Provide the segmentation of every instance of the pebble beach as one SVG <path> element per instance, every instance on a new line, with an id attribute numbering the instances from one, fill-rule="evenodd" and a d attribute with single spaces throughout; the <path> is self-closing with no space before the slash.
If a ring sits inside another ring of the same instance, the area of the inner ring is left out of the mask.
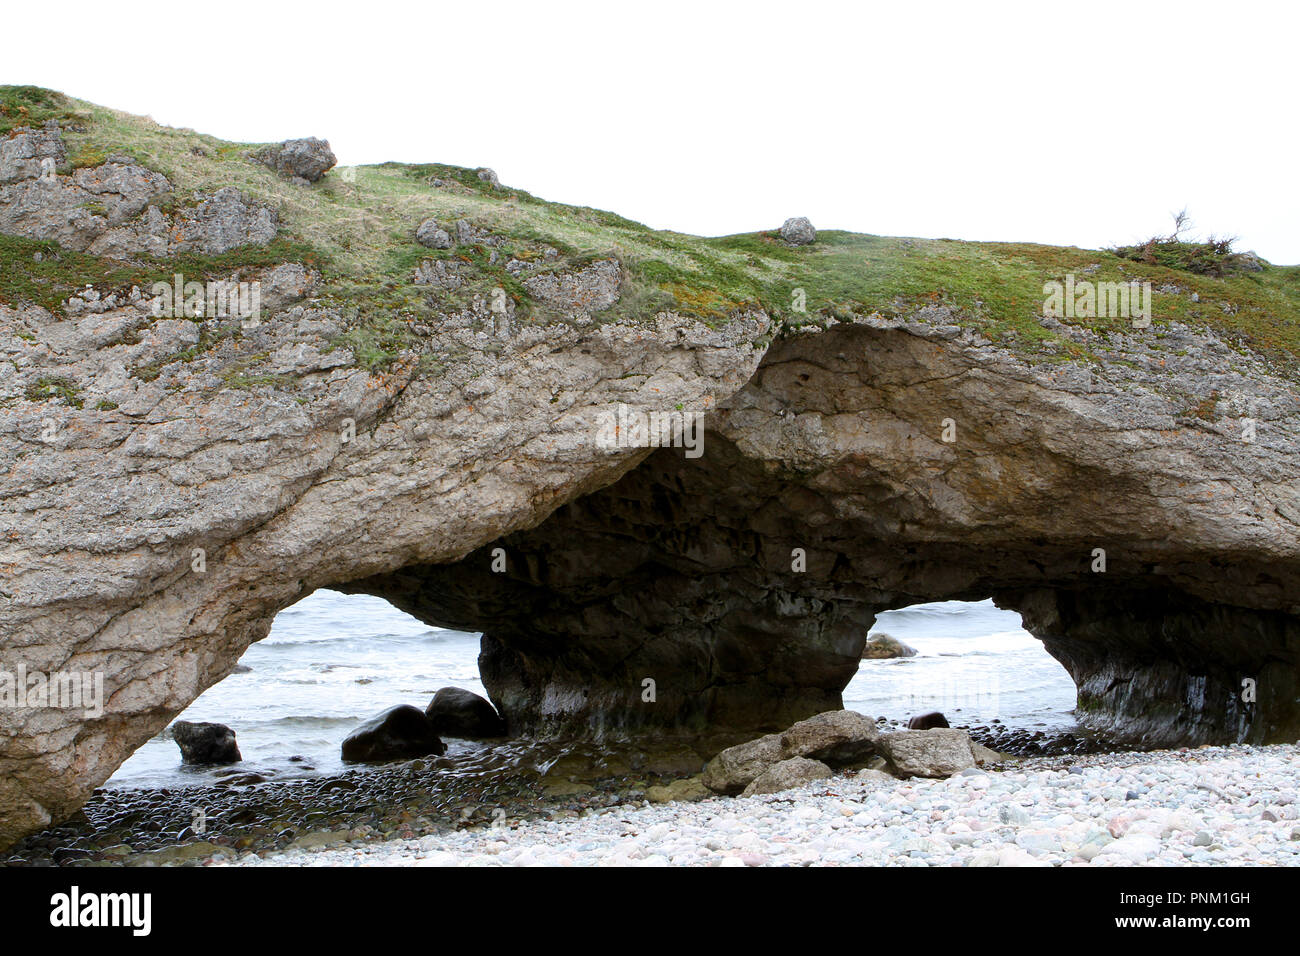
<path id="1" fill-rule="evenodd" d="M 512 820 L 500 814 L 491 824 L 410 839 L 213 856 L 208 865 L 231 866 L 1129 866 L 1297 865 L 1300 861 L 1300 746 L 1238 746 L 1027 759 L 988 770 L 971 768 L 947 779 L 893 779 L 876 771 L 852 771 L 796 789 L 752 797 L 713 797 L 687 802 L 620 804 L 553 819 Z"/>

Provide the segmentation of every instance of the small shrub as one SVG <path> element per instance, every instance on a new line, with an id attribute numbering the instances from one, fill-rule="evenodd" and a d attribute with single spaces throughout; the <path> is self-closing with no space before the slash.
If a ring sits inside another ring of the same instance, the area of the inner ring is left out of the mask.
<path id="1" fill-rule="evenodd" d="M 1170 235 L 1156 236 L 1136 245 L 1116 247 L 1111 250 L 1115 255 L 1140 263 L 1181 270 L 1212 277 L 1221 277 L 1249 270 L 1246 258 L 1232 251 L 1236 237 L 1217 237 L 1213 235 L 1200 242 L 1185 240 L 1181 234 L 1192 225 L 1186 209 L 1174 215 L 1174 229 Z"/>

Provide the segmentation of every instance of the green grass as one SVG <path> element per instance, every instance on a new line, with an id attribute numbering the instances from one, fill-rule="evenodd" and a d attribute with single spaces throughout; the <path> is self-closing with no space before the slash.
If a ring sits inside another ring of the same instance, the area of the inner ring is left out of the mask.
<path id="1" fill-rule="evenodd" d="M 88 116 L 79 110 L 80 103 L 58 92 L 32 86 L 0 86 L 0 135 L 7 135 L 17 127 L 40 127 L 50 120 L 57 120 L 64 126 L 74 126 L 85 121 Z"/>
<path id="2" fill-rule="evenodd" d="M 42 377 L 27 387 L 25 394 L 26 400 L 34 402 L 59 401 L 76 408 L 81 408 L 83 404 L 76 384 L 69 380 L 61 377 Z"/>
<path id="3" fill-rule="evenodd" d="M 311 266 L 328 267 L 319 252 L 304 243 L 279 237 L 265 247 L 247 246 L 216 256 L 186 254 L 165 260 L 142 257 L 136 262 L 128 263 L 64 249 L 56 243 L 0 234 L 0 302 L 13 306 L 29 304 L 56 311 L 67 298 L 90 284 L 103 294 L 113 292 L 128 293 L 133 285 L 147 293 L 154 282 L 170 282 L 174 274 L 181 273 L 190 281 L 205 282 L 227 277 L 236 270 L 266 267 L 290 261 L 303 262 Z"/>
<path id="4" fill-rule="evenodd" d="M 928 304 L 946 306 L 959 324 L 1046 361 L 1096 358 L 1041 322 L 1045 282 L 1070 274 L 1095 281 L 1141 281 L 1182 287 L 1181 294 L 1153 294 L 1154 335 L 1172 320 L 1214 329 L 1236 344 L 1293 369 L 1300 354 L 1300 267 L 1267 266 L 1259 274 L 1199 269 L 1196 250 L 1162 249 L 1152 255 L 1017 243 L 989 243 L 895 238 L 827 231 L 812 246 L 790 247 L 773 230 L 713 238 L 655 230 L 611 212 L 548 202 L 509 186 L 495 190 L 466 168 L 437 164 L 356 166 L 350 181 L 339 168 L 310 188 L 289 182 L 245 158 L 262 144 L 231 143 L 30 87 L 0 87 L 0 132 L 53 118 L 73 125 L 66 133 L 71 165 L 124 151 L 167 176 L 173 185 L 167 208 L 180 209 L 215 188 L 231 184 L 279 211 L 282 234 L 270 247 L 239 250 L 225 257 L 184 257 L 168 262 L 114 263 L 11 237 L 0 237 L 0 262 L 23 266 L 0 271 L 0 302 L 35 302 L 51 309 L 89 281 L 103 291 L 164 280 L 177 270 L 202 281 L 236 269 L 289 261 L 306 261 L 324 274 L 318 300 L 345 312 L 348 328 L 335 344 L 353 349 L 358 364 L 378 371 L 423 345 L 414 328 L 501 286 L 513 298 L 521 323 L 560 319 L 530 298 L 522 284 L 503 269 L 511 256 L 563 270 L 612 254 L 624 265 L 628 278 L 621 301 L 598 320 L 646 323 L 661 309 L 673 309 L 715 324 L 749 305 L 762 307 L 788 327 L 860 315 L 905 316 Z M 433 252 L 414 243 L 414 229 L 429 216 L 449 226 L 464 218 L 502 238 L 496 263 L 486 244 Z M 412 274 L 422 259 L 458 258 L 468 284 L 454 293 L 412 285 Z M 1085 320 L 1102 331 L 1119 330 L 1126 320 Z M 795 290 L 805 293 L 806 312 L 794 309 Z"/>

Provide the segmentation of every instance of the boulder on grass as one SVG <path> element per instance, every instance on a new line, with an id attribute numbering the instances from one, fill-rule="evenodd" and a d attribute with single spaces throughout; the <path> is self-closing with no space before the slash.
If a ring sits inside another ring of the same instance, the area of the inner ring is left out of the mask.
<path id="1" fill-rule="evenodd" d="M 217 723 L 194 723 L 186 721 L 177 721 L 172 727 L 172 735 L 181 752 L 183 763 L 201 765 L 236 763 L 242 761 L 242 757 L 237 745 L 235 732 L 227 726 Z"/>
<path id="2" fill-rule="evenodd" d="M 291 179 L 299 179 L 314 183 L 320 180 L 337 162 L 327 140 L 311 137 L 284 141 L 278 144 L 267 146 L 257 152 L 253 158 L 260 163 Z"/>
<path id="3" fill-rule="evenodd" d="M 454 243 L 449 233 L 439 225 L 435 219 L 430 218 L 421 222 L 416 231 L 416 241 L 423 246 L 436 249 L 450 249 Z"/>
<path id="4" fill-rule="evenodd" d="M 879 732 L 874 721 L 854 711 L 840 710 L 822 713 L 794 724 L 781 735 L 782 756 L 786 758 L 801 757 L 811 758 L 834 767 L 861 762 L 875 754 Z"/>
<path id="5" fill-rule="evenodd" d="M 773 765 L 783 759 L 780 734 L 771 734 L 725 749 L 718 754 L 706 765 L 702 779 L 705 786 L 716 793 L 733 795 L 741 793 L 751 782 Z"/>
<path id="6" fill-rule="evenodd" d="M 348 762 L 372 762 L 420 757 L 430 755 L 442 755 L 446 748 L 423 712 L 411 705 L 399 705 L 384 711 L 355 728 L 344 740 L 342 746 L 342 759 Z"/>
<path id="7" fill-rule="evenodd" d="M 813 781 L 830 778 L 832 774 L 831 769 L 821 762 L 801 757 L 793 757 L 774 764 L 751 782 L 743 791 L 742 796 L 773 793 L 804 785 Z"/>
<path id="8" fill-rule="evenodd" d="M 816 231 L 809 219 L 805 217 L 793 217 L 786 220 L 782 226 L 780 232 L 781 237 L 788 243 L 795 245 L 812 244 L 816 238 Z"/>
<path id="9" fill-rule="evenodd" d="M 437 691 L 425 712 L 435 734 L 461 739 L 483 739 L 505 736 L 506 725 L 491 703 L 482 697 L 467 690 L 455 687 L 446 687 Z"/>
<path id="10" fill-rule="evenodd" d="M 966 732 L 961 730 L 936 728 L 925 730 L 908 730 L 880 735 L 879 746 L 894 773 L 903 777 L 919 777 L 946 778 L 962 770 L 976 765 L 970 739 Z"/>

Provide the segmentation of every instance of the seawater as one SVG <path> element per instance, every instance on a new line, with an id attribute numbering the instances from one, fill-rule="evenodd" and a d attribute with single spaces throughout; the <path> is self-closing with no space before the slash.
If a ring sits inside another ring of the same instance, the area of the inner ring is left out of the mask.
<path id="1" fill-rule="evenodd" d="M 341 771 L 341 740 L 359 722 L 395 704 L 408 703 L 423 709 L 438 688 L 452 684 L 486 696 L 478 674 L 479 635 L 427 626 L 377 598 L 319 590 L 278 615 L 267 638 L 249 648 L 240 662 L 250 670 L 233 674 L 201 695 L 181 717 L 186 720 L 221 722 L 234 728 L 244 760 L 240 770 L 272 771 L 276 780 Z M 843 693 L 845 706 L 865 714 L 904 720 L 918 712 L 941 709 L 953 724 L 981 725 L 997 718 L 1008 728 L 1073 730 L 1074 685 L 1066 672 L 1020 624 L 1019 615 L 985 603 L 938 602 L 880 614 L 872 633 L 887 632 L 918 650 L 917 657 L 863 662 Z M 165 733 L 150 740 L 117 770 L 107 787 L 167 787 L 215 782 L 226 769 L 183 767 L 176 745 Z"/>

